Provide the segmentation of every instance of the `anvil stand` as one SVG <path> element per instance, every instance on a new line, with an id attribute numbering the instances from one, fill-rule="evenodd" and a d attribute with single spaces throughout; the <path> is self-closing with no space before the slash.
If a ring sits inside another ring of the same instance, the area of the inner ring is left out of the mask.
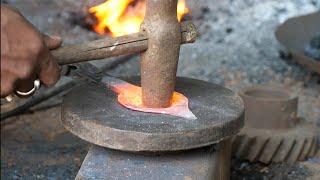
<path id="1" fill-rule="evenodd" d="M 144 113 L 133 111 L 121 106 L 117 101 L 117 94 L 94 83 L 90 83 L 79 86 L 65 96 L 62 106 L 62 122 L 67 129 L 81 138 L 94 144 L 89 151 L 75 179 L 229 179 L 230 157 L 230 144 L 229 139 L 237 133 L 243 125 L 244 109 L 242 99 L 230 90 L 214 84 L 198 80 L 186 78 L 177 78 L 176 91 L 180 92 L 188 98 L 190 110 L 197 116 L 196 120 L 187 119 L 168 115 Z M 140 86 L 140 77 L 130 77 L 123 80 Z"/>

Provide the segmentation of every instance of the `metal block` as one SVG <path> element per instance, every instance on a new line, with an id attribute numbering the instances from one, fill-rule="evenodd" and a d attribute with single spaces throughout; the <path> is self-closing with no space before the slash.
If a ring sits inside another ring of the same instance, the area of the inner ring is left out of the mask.
<path id="1" fill-rule="evenodd" d="M 229 179 L 230 173 L 230 140 L 226 140 L 217 144 L 202 148 L 187 151 L 183 151 L 165 154 L 139 154 L 120 151 L 110 149 L 99 146 L 93 145 L 87 155 L 75 180 L 103 179 L 114 180 L 118 179 L 125 180 L 164 180 L 168 179 L 173 180 L 195 180 L 193 179 L 202 180 L 224 180 Z"/>

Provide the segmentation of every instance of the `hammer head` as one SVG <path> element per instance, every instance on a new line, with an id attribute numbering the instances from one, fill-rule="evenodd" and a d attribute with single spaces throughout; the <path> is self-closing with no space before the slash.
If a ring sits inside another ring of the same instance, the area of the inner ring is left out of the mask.
<path id="1" fill-rule="evenodd" d="M 175 84 L 177 67 L 178 63 L 181 40 L 181 32 L 180 25 L 177 19 L 177 0 L 148 0 L 147 3 L 146 13 L 144 21 L 141 26 L 141 30 L 146 31 L 148 34 L 149 39 L 148 44 L 148 48 L 145 52 L 141 53 L 141 74 L 142 96 L 142 102 L 144 106 L 151 108 L 165 108 L 170 106 L 174 90 Z"/>

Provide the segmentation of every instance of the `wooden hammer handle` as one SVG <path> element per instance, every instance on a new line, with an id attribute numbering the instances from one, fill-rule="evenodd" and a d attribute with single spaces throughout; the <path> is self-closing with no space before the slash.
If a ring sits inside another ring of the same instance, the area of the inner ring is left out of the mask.
<path id="1" fill-rule="evenodd" d="M 67 45 L 51 51 L 54 57 L 58 59 L 58 64 L 63 65 L 81 62 L 93 60 L 103 59 L 117 56 L 130 54 L 139 53 L 148 49 L 148 34 L 144 31 L 136 33 L 127 35 L 114 38 L 110 37 L 86 43 L 73 45 Z M 196 29 L 194 25 L 190 22 L 181 22 L 181 34 L 182 40 L 181 44 L 191 43 L 195 42 L 197 35 Z"/>

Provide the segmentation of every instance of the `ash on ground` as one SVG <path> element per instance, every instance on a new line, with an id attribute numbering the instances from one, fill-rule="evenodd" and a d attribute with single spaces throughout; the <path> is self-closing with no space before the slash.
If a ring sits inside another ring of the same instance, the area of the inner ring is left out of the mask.
<path id="1" fill-rule="evenodd" d="M 196 43 L 182 46 L 180 56 L 178 75 L 195 78 L 219 84 L 237 91 L 254 84 L 269 83 L 269 82 L 282 84 L 289 87 L 294 91 L 299 92 L 299 116 L 316 125 L 320 126 L 320 76 L 307 72 L 303 67 L 280 55 L 281 48 L 274 35 L 276 28 L 288 18 L 313 12 L 320 9 L 320 0 L 237 0 L 189 0 L 187 2 L 190 12 L 186 18 L 192 20 L 198 29 L 199 37 Z M 67 132 L 60 124 L 60 107 L 30 114 L 13 117 L 1 124 L 1 178 L 6 179 L 70 179 L 74 178 L 88 149 L 89 145 Z M 89 7 L 102 3 L 105 0 L 62 0 L 58 1 L 42 0 L 6 0 L 6 2 L 15 6 L 37 27 L 42 31 L 49 34 L 60 34 L 64 40 L 64 44 L 74 44 L 102 38 L 103 37 L 87 29 L 70 22 L 70 18 L 78 13 L 84 15 Z M 269 166 L 234 160 L 233 164 L 232 179 L 319 179 L 319 159 L 315 158 L 305 162 L 297 163 L 293 165 L 283 164 L 274 164 Z M 116 63 L 117 57 L 110 60 L 96 62 L 96 64 L 114 64 L 106 71 L 115 76 L 135 75 L 140 74 L 139 55 L 127 61 Z"/>

